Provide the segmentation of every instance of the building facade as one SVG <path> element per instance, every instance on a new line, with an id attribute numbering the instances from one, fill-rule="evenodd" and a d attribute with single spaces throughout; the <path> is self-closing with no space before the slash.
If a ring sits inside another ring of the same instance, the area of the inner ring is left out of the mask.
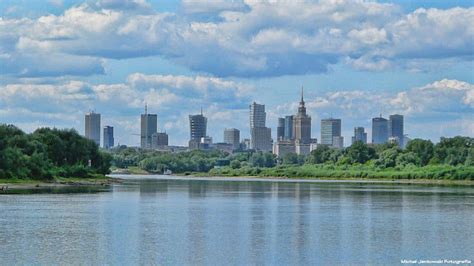
<path id="1" fill-rule="evenodd" d="M 100 145 L 100 140 L 101 130 L 100 132 L 101 126 L 101 115 L 98 113 L 92 112 L 85 114 L 85 137 L 89 139 L 94 141 L 99 147 Z"/>
<path id="2" fill-rule="evenodd" d="M 233 149 L 239 149 L 240 147 L 240 132 L 239 130 L 234 128 L 229 128 L 231 129 L 225 129 L 224 132 L 224 143 L 232 144 Z"/>
<path id="3" fill-rule="evenodd" d="M 250 143 L 251 149 L 253 149 L 259 151 L 266 151 L 264 152 L 272 151 L 271 129 L 266 127 L 259 127 L 255 128 L 251 128 L 251 139 Z"/>
<path id="4" fill-rule="evenodd" d="M 367 134 L 364 127 L 355 127 L 354 130 L 354 135 L 352 138 L 352 144 L 353 144 L 357 141 L 361 141 L 362 143 L 367 144 Z"/>
<path id="5" fill-rule="evenodd" d="M 288 116 L 285 116 L 284 133 L 284 139 L 286 140 L 290 140 L 294 138 L 293 135 L 293 122 L 294 116 L 292 115 Z"/>
<path id="6" fill-rule="evenodd" d="M 388 126 L 389 132 L 390 137 L 392 137 L 396 139 L 396 141 L 400 147 L 404 147 L 405 143 L 404 142 L 404 119 L 403 115 L 395 114 L 389 116 L 389 122 Z"/>
<path id="7" fill-rule="evenodd" d="M 254 102 L 249 106 L 250 122 L 250 136 L 251 134 L 250 148 L 259 151 L 272 151 L 271 129 L 266 127 L 266 118 L 265 105 L 259 104 Z"/>
<path id="8" fill-rule="evenodd" d="M 285 118 L 278 118 L 277 133 L 277 140 L 282 140 L 284 139 L 285 129 Z"/>
<path id="9" fill-rule="evenodd" d="M 156 133 L 152 134 L 152 148 L 154 149 L 158 149 L 163 148 L 169 145 L 168 141 L 168 134 L 163 132 L 159 132 L 161 133 Z"/>
<path id="10" fill-rule="evenodd" d="M 321 144 L 326 145 L 333 146 L 333 143 L 334 137 L 341 137 L 341 119 L 336 119 L 330 118 L 328 119 L 322 119 L 321 122 Z"/>
<path id="11" fill-rule="evenodd" d="M 375 144 L 380 144 L 387 143 L 388 141 L 389 135 L 388 124 L 388 120 L 382 117 L 376 117 L 372 119 L 372 143 Z"/>
<path id="12" fill-rule="evenodd" d="M 114 128 L 111 126 L 105 126 L 103 129 L 103 148 L 105 149 L 109 149 L 113 147 L 114 145 Z"/>
<path id="13" fill-rule="evenodd" d="M 189 115 L 190 127 L 190 135 L 189 148 L 194 149 L 199 149 L 200 147 L 201 139 L 207 137 L 207 118 L 203 115 L 201 110 L 201 114 L 193 115 Z"/>
<path id="14" fill-rule="evenodd" d="M 299 142 L 305 144 L 309 144 L 311 141 L 311 117 L 306 114 L 305 101 L 304 103 L 303 94 L 303 89 L 301 92 L 301 99 L 299 104 L 298 113 L 294 116 L 293 121 L 293 137 L 295 140 L 299 140 Z"/>
<path id="15" fill-rule="evenodd" d="M 157 132 L 157 114 L 148 114 L 147 112 L 147 108 L 145 108 L 145 113 L 141 115 L 141 131 L 140 135 L 141 139 L 141 148 L 144 149 L 151 149 L 152 147 L 152 135 Z"/>

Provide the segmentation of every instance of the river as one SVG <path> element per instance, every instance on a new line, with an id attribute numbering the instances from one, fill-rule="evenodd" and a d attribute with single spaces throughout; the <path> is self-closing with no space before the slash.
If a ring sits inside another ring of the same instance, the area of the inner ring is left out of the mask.
<path id="1" fill-rule="evenodd" d="M 0 265 L 22 264 L 61 265 L 79 264 L 92 265 L 102 264 L 215 265 L 323 265 L 346 264 L 400 264 L 401 260 L 439 259 L 474 260 L 474 189 L 469 186 L 448 186 L 377 184 L 354 182 L 309 182 L 305 181 L 197 178 L 161 176 L 132 176 L 124 182 L 97 193 L 57 193 L 14 195 L 0 195 Z"/>

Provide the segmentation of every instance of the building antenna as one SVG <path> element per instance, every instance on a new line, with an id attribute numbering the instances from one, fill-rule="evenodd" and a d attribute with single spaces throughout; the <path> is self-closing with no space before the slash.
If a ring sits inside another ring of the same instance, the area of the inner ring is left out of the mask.
<path id="1" fill-rule="evenodd" d="M 303 86 L 301 86 L 301 102 L 303 102 L 304 101 L 303 96 Z"/>
<path id="2" fill-rule="evenodd" d="M 145 101 L 145 116 L 147 113 L 147 103 Z"/>
<path id="3" fill-rule="evenodd" d="M 203 113 L 202 105 L 200 111 L 201 109 L 201 115 L 202 117 Z"/>

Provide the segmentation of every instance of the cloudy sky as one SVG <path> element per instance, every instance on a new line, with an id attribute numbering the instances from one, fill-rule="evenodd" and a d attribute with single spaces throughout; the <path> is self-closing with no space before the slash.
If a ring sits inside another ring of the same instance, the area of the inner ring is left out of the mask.
<path id="1" fill-rule="evenodd" d="M 421 0 L 390 2 L 329 0 L 317 1 L 214 1 L 90 0 L 83 1 L 63 0 L 1 0 L 0 5 L 0 123 L 13 123 L 28 132 L 43 126 L 84 130 L 84 113 L 92 109 L 102 114 L 102 124 L 115 126 L 116 142 L 129 145 L 139 145 L 139 116 L 147 102 L 149 111 L 158 114 L 159 129 L 170 133 L 170 144 L 185 145 L 188 138 L 188 115 L 198 113 L 202 106 L 208 119 L 208 131 L 215 141 L 222 141 L 224 127 L 240 128 L 242 137 L 248 137 L 248 104 L 255 100 L 266 105 L 268 122 L 274 136 L 277 117 L 296 113 L 300 88 L 304 85 L 308 111 L 312 118 L 313 137 L 320 138 L 320 118 L 341 117 L 346 146 L 350 141 L 354 126 L 365 126 L 371 136 L 371 117 L 396 113 L 405 115 L 405 130 L 408 135 L 438 141 L 440 136 L 474 135 L 474 1 L 437 1 Z"/>

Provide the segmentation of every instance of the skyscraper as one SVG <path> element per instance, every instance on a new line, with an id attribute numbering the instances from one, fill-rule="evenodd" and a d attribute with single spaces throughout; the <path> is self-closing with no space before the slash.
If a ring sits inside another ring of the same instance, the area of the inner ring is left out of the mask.
<path id="1" fill-rule="evenodd" d="M 388 126 L 388 120 L 382 117 L 376 117 L 372 119 L 372 143 L 375 144 L 380 144 L 385 143 L 387 142 L 389 137 Z"/>
<path id="2" fill-rule="evenodd" d="M 234 128 L 229 128 L 231 129 L 225 129 L 224 132 L 224 143 L 232 144 L 233 148 L 234 149 L 238 149 L 240 145 L 240 132 L 239 130 Z"/>
<path id="3" fill-rule="evenodd" d="M 97 113 L 92 112 L 85 114 L 85 137 L 89 139 L 94 141 L 96 144 L 100 146 L 100 141 L 101 115 Z"/>
<path id="4" fill-rule="evenodd" d="M 403 115 L 395 114 L 389 116 L 389 125 L 388 123 L 390 137 L 394 137 L 398 143 L 399 147 L 404 147 L 404 119 Z"/>
<path id="5" fill-rule="evenodd" d="M 282 140 L 284 138 L 285 128 L 285 118 L 278 118 L 277 135 L 277 140 Z"/>
<path id="6" fill-rule="evenodd" d="M 249 106 L 250 110 L 250 128 L 254 128 L 265 127 L 266 125 L 266 118 L 265 105 L 261 104 L 256 104 L 258 103 L 254 102 Z"/>
<path id="7" fill-rule="evenodd" d="M 330 118 L 328 119 L 322 119 L 321 122 L 321 144 L 333 146 L 334 142 L 333 144 L 334 137 L 341 137 L 341 119 L 336 119 Z"/>
<path id="8" fill-rule="evenodd" d="M 284 138 L 285 140 L 289 140 L 293 139 L 293 122 L 294 116 L 292 115 L 288 116 L 285 116 L 284 134 Z"/>
<path id="9" fill-rule="evenodd" d="M 303 88 L 301 91 L 301 99 L 299 104 L 298 113 L 294 116 L 293 121 L 293 135 L 294 139 L 299 141 L 300 143 L 305 144 L 309 144 L 311 141 L 311 117 L 306 114 L 305 101 L 304 103 L 303 94 Z"/>
<path id="10" fill-rule="evenodd" d="M 266 118 L 265 105 L 258 104 L 254 102 L 249 106 L 250 115 L 250 119 L 251 149 L 263 151 L 271 151 L 272 149 L 271 129 L 266 127 L 265 122 L 266 122 Z"/>
<path id="11" fill-rule="evenodd" d="M 157 132 L 157 115 L 155 114 L 148 114 L 147 110 L 147 106 L 145 106 L 145 113 L 141 115 L 141 148 L 146 149 L 151 149 L 152 147 L 152 135 Z"/>
<path id="12" fill-rule="evenodd" d="M 114 128 L 111 126 L 105 126 L 103 129 L 103 148 L 106 149 L 112 148 L 114 145 Z"/>
<path id="13" fill-rule="evenodd" d="M 354 136 L 352 138 L 352 144 L 353 144 L 357 141 L 361 141 L 362 143 L 367 144 L 367 133 L 365 131 L 364 127 L 355 127 L 354 130 Z"/>
<path id="14" fill-rule="evenodd" d="M 201 142 L 201 138 L 205 138 L 207 135 L 207 119 L 204 115 L 203 117 L 202 109 L 201 108 L 201 113 L 196 115 L 189 115 L 190 127 L 190 136 L 189 147 L 192 149 L 198 149 Z"/>

